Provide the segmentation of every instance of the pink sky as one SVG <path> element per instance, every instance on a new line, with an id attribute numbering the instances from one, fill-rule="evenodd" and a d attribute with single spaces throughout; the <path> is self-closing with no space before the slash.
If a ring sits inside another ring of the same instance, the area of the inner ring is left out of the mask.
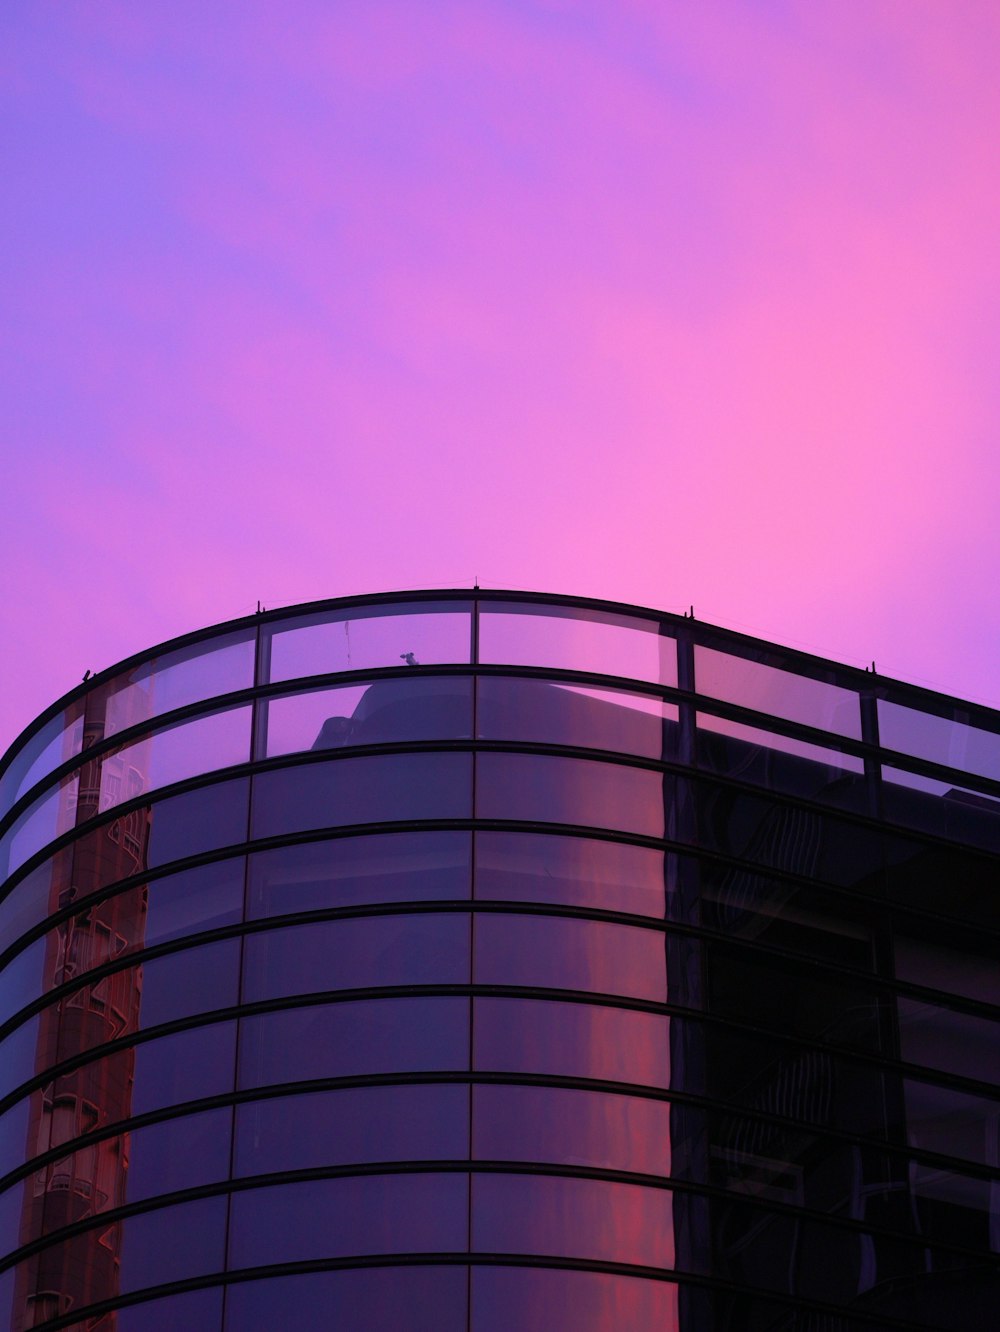
<path id="1" fill-rule="evenodd" d="M 1 557 L 5 644 L 0 664 L 0 746 L 82 675 L 167 637 L 254 610 L 323 596 L 427 585 L 527 587 L 697 610 L 698 617 L 999 705 L 997 581 L 1000 564 L 1000 134 L 1000 9 L 984 0 L 773 0 L 748 3 L 504 0 L 295 0 L 295 4 L 6 0 L 0 10 Z"/>

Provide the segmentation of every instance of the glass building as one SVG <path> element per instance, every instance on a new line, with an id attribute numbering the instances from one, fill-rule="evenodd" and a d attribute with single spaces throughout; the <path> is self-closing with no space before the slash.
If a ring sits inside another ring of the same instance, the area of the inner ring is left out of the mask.
<path id="1" fill-rule="evenodd" d="M 81 1332 L 267 1332 L 288 1328 L 386 1332 L 871 1332 L 994 1327 L 1000 1299 L 1000 966 L 1000 714 L 682 618 L 605 602 L 477 590 L 356 598 L 265 613 L 162 645 L 91 679 L 49 709 L 11 746 L 0 775 L 0 1325 Z"/>

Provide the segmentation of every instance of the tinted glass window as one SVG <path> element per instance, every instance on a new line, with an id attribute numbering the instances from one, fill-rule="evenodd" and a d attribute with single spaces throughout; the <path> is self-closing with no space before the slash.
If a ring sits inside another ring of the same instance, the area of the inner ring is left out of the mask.
<path id="1" fill-rule="evenodd" d="M 17 883 L 0 902 L 0 949 L 6 949 L 34 925 L 46 918 L 52 908 L 51 898 L 54 885 L 61 880 L 61 872 L 67 864 L 68 858 L 65 851 L 40 865 Z"/>
<path id="2" fill-rule="evenodd" d="M 27 1139 L 31 1102 L 29 1098 L 23 1098 L 0 1115 L 0 1175 L 5 1174 L 19 1165 L 33 1149 L 28 1145 Z"/>
<path id="3" fill-rule="evenodd" d="M 652 836 L 664 836 L 664 779 L 661 773 L 615 764 L 548 756 L 484 753 L 477 756 L 476 812 L 478 817 L 563 823 L 608 828 Z"/>
<path id="4" fill-rule="evenodd" d="M 498 603 L 482 604 L 479 619 L 479 661 L 486 663 L 535 666 L 598 673 L 673 685 L 677 683 L 676 646 L 672 638 L 661 635 L 659 623 L 595 610 Z"/>
<path id="5" fill-rule="evenodd" d="M 855 739 L 861 739 L 859 698 L 854 691 L 769 665 L 764 662 L 696 645 L 695 650 L 696 687 L 699 693 L 758 711 Z"/>
<path id="6" fill-rule="evenodd" d="M 305 765 L 262 773 L 255 779 L 253 836 L 261 837 L 321 827 L 433 818 L 468 817 L 471 812 L 471 762 L 468 754 L 428 753 L 365 757 Z"/>
<path id="7" fill-rule="evenodd" d="M 128 1306 L 117 1311 L 115 1332 L 177 1332 L 180 1328 L 193 1332 L 214 1332 L 221 1324 L 223 1301 L 222 1287 L 213 1287 Z"/>
<path id="8" fill-rule="evenodd" d="M 477 709 L 478 734 L 484 738 L 587 747 L 660 758 L 676 753 L 677 706 L 651 696 L 530 679 L 483 677 L 478 682 Z"/>
<path id="9" fill-rule="evenodd" d="M 467 914 L 412 914 L 319 922 L 247 936 L 244 949 L 244 1000 L 255 1001 L 279 996 L 341 989 L 420 984 L 465 984 L 470 980 L 469 944 L 470 922 Z"/>
<path id="10" fill-rule="evenodd" d="M 890 821 L 962 843 L 967 846 L 978 846 L 993 851 L 1000 845 L 1000 800 L 958 785 L 883 765 L 883 795 L 886 817 Z"/>
<path id="11" fill-rule="evenodd" d="M 245 777 L 210 785 L 157 802 L 152 806 L 149 837 L 148 864 L 153 866 L 218 848 L 245 842 L 247 834 L 249 782 Z"/>
<path id="12" fill-rule="evenodd" d="M 267 702 L 267 755 L 401 741 L 470 738 L 472 731 L 472 683 L 469 678 L 417 676 L 379 680 L 373 683 L 276 697 Z"/>
<path id="13" fill-rule="evenodd" d="M 40 1015 L 36 1015 L 17 1027 L 0 1042 L 0 1097 L 5 1096 L 21 1084 L 45 1069 L 52 1060 L 52 1040 L 47 1026 L 42 1034 Z M 43 1047 L 39 1048 L 40 1032 L 43 1036 Z"/>
<path id="14" fill-rule="evenodd" d="M 904 1089 L 908 1140 L 911 1146 L 987 1165 L 995 1165 L 1000 1124 L 1000 1100 L 991 1100 L 948 1088 L 906 1079 Z"/>
<path id="15" fill-rule="evenodd" d="M 372 903 L 467 898 L 470 891 L 470 836 L 466 833 L 424 832 L 343 838 L 303 844 L 259 853 L 250 858 L 249 916 L 259 917 Z"/>
<path id="16" fill-rule="evenodd" d="M 540 1254 L 671 1268 L 674 1262 L 672 1196 L 667 1190 L 620 1183 L 559 1177 L 475 1174 L 472 1182 L 472 1248 L 477 1252 Z"/>
<path id="17" fill-rule="evenodd" d="M 853 801 L 845 796 L 842 785 L 863 787 L 864 761 L 858 757 L 704 713 L 697 714 L 698 735 L 698 761 L 700 766 L 775 790 L 812 799 L 865 810 L 861 791 Z"/>
<path id="18" fill-rule="evenodd" d="M 169 1105 L 220 1094 L 232 1089 L 235 1063 L 235 1021 L 211 1024 L 139 1044 L 135 1049 L 135 1079 L 131 1113 L 139 1114 Z"/>
<path id="19" fill-rule="evenodd" d="M 599 1273 L 552 1270 L 542 1268 L 477 1266 L 472 1269 L 472 1332 L 552 1332 L 559 1327 L 578 1332 L 670 1332 L 678 1327 L 678 1288 L 670 1283 Z"/>
<path id="20" fill-rule="evenodd" d="M 969 725 L 958 716 L 942 716 L 913 709 L 879 698 L 878 703 L 879 741 L 885 747 L 936 763 L 1000 781 L 1000 734 Z"/>
<path id="21" fill-rule="evenodd" d="M 489 985 L 513 985 L 593 991 L 666 1002 L 666 962 L 664 936 L 660 931 L 620 924 L 533 915 L 521 916 L 489 913 L 476 917 L 474 982 Z"/>
<path id="22" fill-rule="evenodd" d="M 516 1071 L 603 1079 L 663 1087 L 669 1084 L 668 1018 L 661 1015 L 595 1005 L 538 1000 L 480 998 L 475 1000 L 475 1068 L 487 1071 Z"/>
<path id="23" fill-rule="evenodd" d="M 80 753 L 82 749 L 84 725 L 83 716 L 84 700 L 80 699 L 40 728 L 14 757 L 0 779 L 0 816 L 13 805 L 18 798 L 45 775 Z"/>
<path id="24" fill-rule="evenodd" d="M 469 662 L 471 647 L 471 607 L 466 603 L 425 603 L 390 606 L 360 606 L 299 617 L 270 627 L 270 680 L 279 681 L 313 675 L 388 667 Z"/>
<path id="25" fill-rule="evenodd" d="M 897 1003 L 901 1058 L 925 1067 L 1000 1084 L 1000 1028 L 996 1021 L 901 997 Z"/>
<path id="26" fill-rule="evenodd" d="M 561 1088 L 482 1085 L 473 1088 L 473 1153 L 476 1159 L 574 1164 L 643 1173 L 670 1175 L 670 1105 L 646 1098 Z"/>
<path id="27" fill-rule="evenodd" d="M 934 939 L 906 937 L 901 928 L 895 935 L 893 949 L 896 975 L 903 980 L 1000 1006 L 1000 969 L 989 952 L 989 941 L 981 937 L 976 940 L 962 939 L 961 947 L 949 946 L 939 925 L 934 926 Z"/>
<path id="28" fill-rule="evenodd" d="M 406 1268 L 378 1267 L 373 1269 L 324 1272 L 230 1285 L 227 1291 L 226 1332 L 275 1332 L 279 1327 L 295 1328 L 297 1332 L 329 1332 L 332 1328 L 364 1332 L 467 1332 L 467 1269 L 461 1266 L 438 1268 L 420 1265 Z"/>
<path id="29" fill-rule="evenodd" d="M 165 712 L 199 701 L 252 686 L 254 681 L 255 629 L 241 631 L 177 650 L 139 664 L 96 693 L 107 689 L 105 734 L 109 736 L 119 730 Z"/>
<path id="30" fill-rule="evenodd" d="M 46 939 L 39 939 L 14 957 L 0 971 L 0 1023 L 43 993 L 46 980 L 43 969 L 45 959 Z"/>
<path id="31" fill-rule="evenodd" d="M 463 998 L 431 997 L 348 1002 L 286 1010 L 243 1019 L 241 1026 L 240 1087 L 252 1087 L 311 1078 L 341 1077 L 372 1073 L 468 1068 L 468 1035 L 469 1001 Z"/>
<path id="32" fill-rule="evenodd" d="M 0 880 L 10 875 L 49 842 L 76 826 L 79 778 L 77 774 L 61 780 L 58 786 L 39 797 L 20 815 L 0 839 Z"/>
<path id="33" fill-rule="evenodd" d="M 239 1267 L 366 1254 L 417 1252 L 466 1252 L 468 1244 L 468 1182 L 464 1173 L 379 1175 L 328 1179 L 245 1191 L 233 1194 L 230 1233 L 230 1264 Z"/>
<path id="34" fill-rule="evenodd" d="M 487 899 L 564 903 L 662 917 L 664 913 L 664 853 L 645 848 L 581 838 L 535 834 L 478 832 L 475 839 L 476 861 L 475 896 Z"/>
<path id="35" fill-rule="evenodd" d="M 218 1196 L 130 1216 L 123 1224 L 120 1277 L 122 1293 L 218 1271 L 223 1268 L 227 1203 L 226 1197 Z"/>
<path id="36" fill-rule="evenodd" d="M 238 1107 L 235 1172 L 242 1175 L 370 1162 L 405 1160 L 465 1159 L 468 1155 L 469 1091 L 467 1086 L 443 1084 L 353 1088 L 262 1100 Z"/>

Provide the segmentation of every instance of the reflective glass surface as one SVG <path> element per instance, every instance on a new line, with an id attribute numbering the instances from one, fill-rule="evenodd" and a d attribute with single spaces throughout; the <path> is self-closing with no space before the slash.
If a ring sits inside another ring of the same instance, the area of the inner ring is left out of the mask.
<path id="1" fill-rule="evenodd" d="M 469 817 L 471 810 L 471 756 L 459 753 L 424 753 L 342 759 L 264 772 L 254 779 L 253 837 L 262 837 L 326 827 L 417 819 Z"/>
<path id="2" fill-rule="evenodd" d="M 695 649 L 695 680 L 698 693 L 856 740 L 861 740 L 861 718 L 857 694 L 849 690 L 750 658 L 697 645 Z"/>
<path id="3" fill-rule="evenodd" d="M 317 841 L 257 853 L 250 858 L 248 912 L 251 919 L 290 913 L 398 901 L 459 899 L 469 897 L 471 870 L 471 839 L 468 833 L 442 832 L 403 832 L 375 836 L 347 837 L 329 841 Z"/>
<path id="4" fill-rule="evenodd" d="M 957 785 L 900 769 L 883 766 L 883 798 L 886 816 L 889 821 L 971 846 L 982 847 L 994 853 L 1000 846 L 1000 799 Z"/>
<path id="5" fill-rule="evenodd" d="M 676 754 L 678 706 L 651 696 L 623 691 L 601 690 L 541 680 L 487 676 L 479 679 L 477 695 L 477 735 L 489 739 L 585 747 L 640 755 L 658 759 Z"/>
<path id="6" fill-rule="evenodd" d="M 612 829 L 658 837 L 664 836 L 664 785 L 672 780 L 657 772 L 587 760 L 527 754 L 484 753 L 477 756 L 476 783 L 476 813 L 478 817 L 561 823 Z"/>
<path id="7" fill-rule="evenodd" d="M 387 606 L 361 606 L 313 614 L 275 624 L 263 632 L 270 635 L 270 680 L 279 681 L 313 675 L 401 666 L 469 662 L 471 649 L 471 616 L 469 604 L 424 602 Z"/>
<path id="8" fill-rule="evenodd" d="M 880 698 L 878 704 L 879 741 L 882 746 L 922 759 L 1000 781 L 1000 733 L 972 726 L 962 719 L 962 714 L 947 716 L 917 710 Z"/>
<path id="9" fill-rule="evenodd" d="M 866 810 L 863 794 L 853 799 L 842 790 L 844 785 L 863 785 L 864 764 L 862 759 L 838 750 L 828 749 L 706 713 L 697 714 L 699 766 L 774 790 L 814 800 Z"/>
<path id="10" fill-rule="evenodd" d="M 463 998 L 423 997 L 418 998 L 353 1001 L 283 1010 L 241 1020 L 239 1086 L 250 1087 L 298 1081 L 304 1077 L 316 1079 L 398 1072 L 466 1069 L 469 1056 L 469 1001 Z"/>
<path id="11" fill-rule="evenodd" d="M 475 1000 L 474 1066 L 477 1070 L 524 1072 L 610 1080 L 661 1087 L 670 1085 L 669 1020 L 661 1015 L 583 1003 L 481 997 Z"/>
<path id="12" fill-rule="evenodd" d="M 579 1332 L 680 1332 L 677 1287 L 671 1283 L 594 1272 L 536 1268 L 477 1266 L 471 1270 L 471 1332 L 552 1332 L 561 1327 Z"/>
<path id="13" fill-rule="evenodd" d="M 324 1179 L 237 1192 L 233 1195 L 230 1223 L 230 1266 L 240 1268 L 277 1263 L 368 1254 L 466 1252 L 468 1245 L 468 1181 L 463 1173 L 431 1174 L 410 1173 Z"/>
<path id="14" fill-rule="evenodd" d="M 676 648 L 674 640 L 661 634 L 659 623 L 601 611 L 526 604 L 482 603 L 479 618 L 479 660 L 484 663 L 534 666 L 613 675 L 675 686 L 677 681 Z"/>
<path id="15" fill-rule="evenodd" d="M 465 913 L 444 915 L 424 913 L 319 922 L 249 935 L 245 941 L 243 998 L 248 1002 L 296 994 L 368 987 L 429 984 L 468 984 L 470 977 L 470 919 Z"/>
<path id="16" fill-rule="evenodd" d="M 54 788 L 40 796 L 23 811 L 0 838 L 0 880 L 13 873 L 45 845 L 75 826 L 77 821 L 77 804 L 80 779 L 78 773 L 64 779 Z"/>
<path id="17" fill-rule="evenodd" d="M 286 1326 L 300 1332 L 329 1332 L 332 1328 L 363 1332 L 467 1332 L 467 1271 L 463 1266 L 439 1267 L 421 1265 L 312 1273 L 230 1285 L 227 1291 L 225 1332 L 273 1332 Z"/>
<path id="18" fill-rule="evenodd" d="M 475 836 L 475 894 L 477 898 L 516 901 L 551 902 L 660 917 L 664 916 L 665 853 L 626 844 L 544 834 L 480 831 Z"/>
<path id="19" fill-rule="evenodd" d="M 0 778 L 0 815 L 6 812 L 20 796 L 47 774 L 82 751 L 84 727 L 84 700 L 78 700 L 64 712 L 57 715 L 37 731 L 16 754 Z"/>
<path id="20" fill-rule="evenodd" d="M 662 931 L 611 923 L 537 915 L 523 916 L 483 913 L 475 920 L 474 979 L 477 984 L 526 986 L 591 991 L 665 1002 L 667 985 L 664 937 Z"/>

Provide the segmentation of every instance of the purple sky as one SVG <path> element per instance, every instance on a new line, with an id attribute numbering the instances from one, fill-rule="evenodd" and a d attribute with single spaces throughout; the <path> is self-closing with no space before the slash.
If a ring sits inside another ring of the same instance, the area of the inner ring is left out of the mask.
<path id="1" fill-rule="evenodd" d="M 481 583 L 595 595 L 696 612 L 699 617 L 999 705 L 1000 371 L 1000 8 L 984 0 L 773 0 L 769 2 L 448 0 L 232 0 L 5 0 L 0 9 L 0 331 L 3 654 L 0 664 L 0 746 L 83 674 L 157 641 L 255 608 L 384 588 Z"/>

